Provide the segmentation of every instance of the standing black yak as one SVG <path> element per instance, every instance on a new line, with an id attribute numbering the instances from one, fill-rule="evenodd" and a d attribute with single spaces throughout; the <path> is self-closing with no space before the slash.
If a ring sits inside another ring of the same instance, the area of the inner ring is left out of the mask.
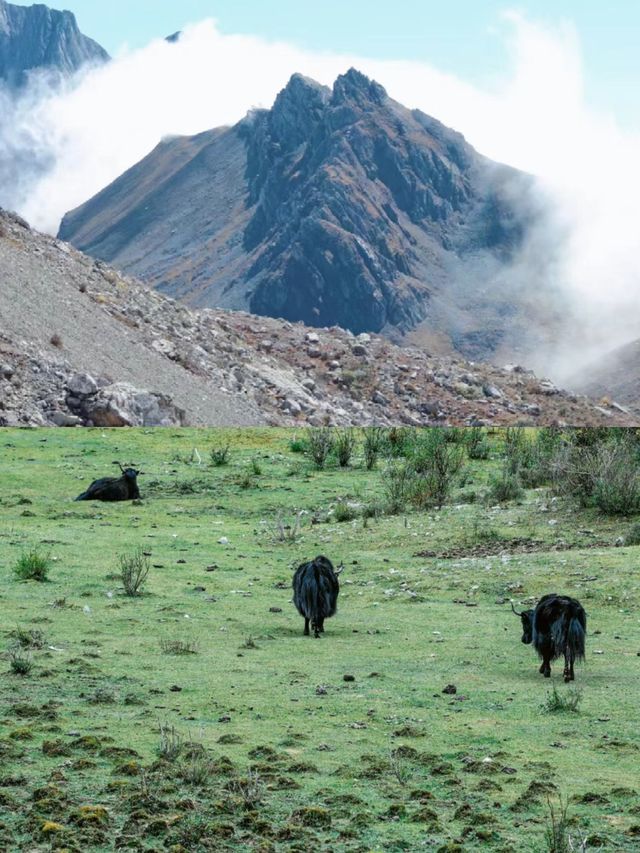
<path id="1" fill-rule="evenodd" d="M 88 489 L 77 497 L 75 501 L 91 501 L 95 500 L 107 502 L 126 501 L 141 498 L 137 483 L 137 477 L 142 473 L 131 467 L 123 467 L 120 463 L 116 463 L 120 467 L 122 474 L 118 479 L 112 477 L 99 479 L 91 483 Z"/>
<path id="2" fill-rule="evenodd" d="M 511 607 L 514 613 L 521 618 L 523 629 L 522 643 L 533 644 L 542 661 L 539 672 L 548 678 L 551 674 L 551 662 L 564 656 L 564 682 L 574 681 L 574 660 L 585 660 L 586 614 L 580 602 L 570 597 L 554 594 L 549 594 L 541 598 L 535 609 L 518 613 L 512 603 Z"/>
<path id="3" fill-rule="evenodd" d="M 339 576 L 343 570 L 343 566 L 335 570 L 330 560 L 323 556 L 318 556 L 313 561 L 301 564 L 296 571 L 293 579 L 294 603 L 299 613 L 305 620 L 304 636 L 308 636 L 310 622 L 316 639 L 324 630 L 324 620 L 335 615 L 337 608 L 337 600 L 339 592 Z"/>

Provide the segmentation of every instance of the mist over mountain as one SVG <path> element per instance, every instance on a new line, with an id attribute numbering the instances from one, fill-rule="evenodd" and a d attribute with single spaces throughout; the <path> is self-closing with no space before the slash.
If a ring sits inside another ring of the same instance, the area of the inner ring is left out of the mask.
<path id="1" fill-rule="evenodd" d="M 458 351 L 480 358 L 519 346 L 524 332 L 531 328 L 516 280 L 506 280 L 504 272 L 519 251 L 537 216 L 529 196 L 533 182 L 527 175 L 482 157 L 456 132 L 418 110 L 408 110 L 387 96 L 384 88 L 352 68 L 329 89 L 299 75 L 293 76 L 270 110 L 254 110 L 236 126 L 167 140 L 107 188 L 64 218 L 59 236 L 82 250 L 144 279 L 162 292 L 196 307 L 225 307 L 320 326 L 338 325 L 356 332 L 383 332 L 395 338 L 418 326 L 446 335 Z"/>
<path id="2" fill-rule="evenodd" d="M 20 89 L 26 82 L 30 72 L 37 70 L 53 71 L 63 75 L 70 75 L 84 65 L 101 63 L 109 60 L 109 55 L 100 45 L 80 32 L 75 17 L 71 12 L 54 10 L 40 4 L 27 7 L 14 5 L 0 0 L 0 79 L 13 89 Z"/>

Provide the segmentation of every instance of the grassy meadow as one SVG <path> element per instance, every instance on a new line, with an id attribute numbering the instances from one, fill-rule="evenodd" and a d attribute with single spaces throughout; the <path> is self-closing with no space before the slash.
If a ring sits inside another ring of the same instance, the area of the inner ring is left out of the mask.
<path id="1" fill-rule="evenodd" d="M 468 434 L 453 432 L 447 445 L 462 461 L 441 510 L 427 497 L 401 494 L 405 436 L 386 444 L 371 471 L 364 465 L 361 433 L 348 467 L 340 467 L 332 454 L 321 471 L 305 452 L 304 430 L 176 430 L 0 430 L 0 851 L 421 851 L 640 851 L 640 573 L 633 535 L 635 514 L 610 514 L 524 478 L 524 490 L 499 492 L 507 444 L 514 436 L 498 430 L 474 435 L 484 450 L 470 459 Z M 554 664 L 552 681 L 541 678 L 534 650 L 520 643 L 520 623 L 509 606 L 530 607 L 547 591 L 579 597 L 588 613 L 587 659 L 572 686 L 562 683 L 562 662 Z M 344 565 L 338 611 L 319 640 L 303 636 L 303 621 L 291 603 L 291 577 L 296 565 L 321 553 Z M 141 502 L 116 504 L 73 502 L 94 478 L 116 474 L 115 460 L 140 466 Z M 138 596 L 124 594 L 121 562 L 135 555 L 149 572 Z M 23 579 L 41 560 L 46 580 Z M 540 437 L 531 430 L 521 440 L 534 444 Z"/>

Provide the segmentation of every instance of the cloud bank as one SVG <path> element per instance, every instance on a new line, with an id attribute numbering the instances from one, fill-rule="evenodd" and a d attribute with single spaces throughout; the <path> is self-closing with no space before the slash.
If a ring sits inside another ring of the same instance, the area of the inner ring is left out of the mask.
<path id="1" fill-rule="evenodd" d="M 577 35 L 568 22 L 548 29 L 512 13 L 505 16 L 502 35 L 509 43 L 511 63 L 503 78 L 484 90 L 421 62 L 371 60 L 362 56 L 312 52 L 250 36 L 221 34 L 211 19 L 186 28 L 178 44 L 157 41 L 136 52 L 124 52 L 108 65 L 87 72 L 57 88 L 41 78 L 18 100 L 0 91 L 0 205 L 17 210 L 36 227 L 55 234 L 62 214 L 82 203 L 147 154 L 164 136 L 190 134 L 238 121 L 252 107 L 269 107 L 292 73 L 299 72 L 328 85 L 352 65 L 383 84 L 394 99 L 420 109 L 461 132 L 483 154 L 536 175 L 549 212 L 548 231 L 523 253 L 518 273 L 529 276 L 534 289 L 541 274 L 564 295 L 575 319 L 545 357 L 558 375 L 574 370 L 576 347 L 582 358 L 640 336 L 640 271 L 635 248 L 640 209 L 640 138 L 622 130 L 613 117 L 597 113 L 589 107 L 583 87 L 583 66 Z"/>

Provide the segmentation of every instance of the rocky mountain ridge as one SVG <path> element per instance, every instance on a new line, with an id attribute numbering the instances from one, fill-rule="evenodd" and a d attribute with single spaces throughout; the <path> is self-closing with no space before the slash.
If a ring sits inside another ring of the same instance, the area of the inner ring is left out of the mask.
<path id="1" fill-rule="evenodd" d="M 537 213 L 530 192 L 531 178 L 480 156 L 459 134 L 417 110 L 410 110 L 389 98 L 383 87 L 351 68 L 330 89 L 295 74 L 269 110 L 254 110 L 234 128 L 221 128 L 192 137 L 168 139 L 115 182 L 63 219 L 60 237 L 194 307 L 223 307 L 320 327 L 337 325 L 355 332 L 383 332 L 394 340 L 420 324 L 448 336 L 455 350 L 477 359 L 521 350 L 524 339 L 533 347 L 548 326 L 531 324 L 526 293 L 514 277 L 504 273 Z"/>
<path id="2" fill-rule="evenodd" d="M 0 79 L 13 89 L 19 89 L 24 85 L 30 72 L 37 70 L 51 71 L 67 76 L 86 64 L 96 64 L 108 61 L 109 55 L 100 45 L 80 32 L 75 17 L 71 12 L 53 10 L 42 4 L 33 5 L 28 7 L 16 5 L 0 0 Z"/>
<path id="3" fill-rule="evenodd" d="M 20 217 L 0 211 L 0 425 L 282 425 L 313 425 L 546 424 L 553 423 L 638 425 L 638 416 L 612 403 L 603 407 L 586 398 L 570 395 L 518 366 L 507 369 L 431 355 L 421 348 L 399 348 L 383 336 L 351 333 L 337 327 L 313 329 L 302 324 L 222 310 L 193 311 L 61 242 L 31 230 Z"/>

